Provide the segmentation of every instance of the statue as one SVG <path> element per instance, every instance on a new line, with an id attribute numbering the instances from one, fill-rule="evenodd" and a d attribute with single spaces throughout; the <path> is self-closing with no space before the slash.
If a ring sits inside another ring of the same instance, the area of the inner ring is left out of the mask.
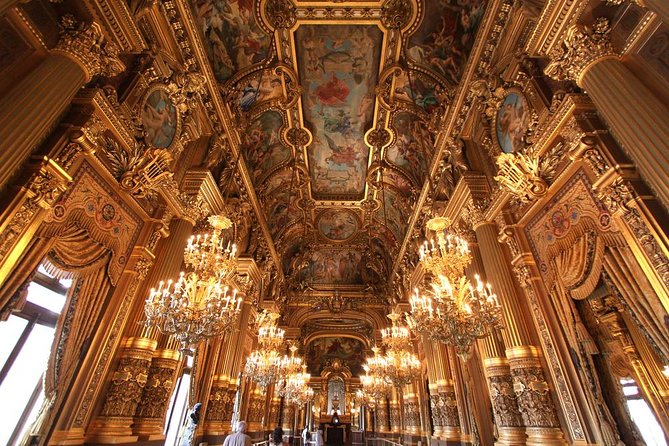
<path id="1" fill-rule="evenodd" d="M 184 429 L 180 446 L 192 446 L 195 437 L 195 433 L 200 419 L 200 412 L 202 405 L 201 403 L 196 403 L 193 408 L 186 421 L 185 429 Z"/>

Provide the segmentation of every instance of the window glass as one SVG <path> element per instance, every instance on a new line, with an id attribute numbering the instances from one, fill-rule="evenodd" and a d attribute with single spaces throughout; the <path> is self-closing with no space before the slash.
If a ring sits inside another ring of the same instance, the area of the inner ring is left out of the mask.
<path id="1" fill-rule="evenodd" d="M 0 323 L 0 338 L 3 342 L 0 342 L 0 369 L 3 367 L 21 335 L 28 323 L 26 319 L 21 318 L 14 315 L 11 315 L 8 320 Z"/>
<path id="2" fill-rule="evenodd" d="M 623 386 L 623 393 L 627 398 L 626 402 L 632 419 L 637 426 L 638 430 L 647 446 L 667 446 L 664 434 L 653 412 L 647 402 L 641 398 L 638 389 L 634 380 L 624 379 L 620 381 Z"/>
<path id="3" fill-rule="evenodd" d="M 165 446 L 176 445 L 177 441 L 182 433 L 181 431 L 188 411 L 188 390 L 190 386 L 190 373 L 184 373 L 177 384 L 176 390 L 173 394 L 167 413 L 168 418 L 166 428 L 167 429 L 165 441 Z"/>
<path id="4" fill-rule="evenodd" d="M 33 392 L 44 370 L 54 335 L 54 329 L 43 325 L 35 325 L 4 381 L 0 387 L 0 400 L 5 403 L 0 405 L 0 444 L 6 444 Z"/>
<path id="5" fill-rule="evenodd" d="M 34 282 L 29 284 L 27 300 L 39 306 L 56 313 L 60 314 L 65 303 L 66 296 L 55 292 L 45 287 Z"/>

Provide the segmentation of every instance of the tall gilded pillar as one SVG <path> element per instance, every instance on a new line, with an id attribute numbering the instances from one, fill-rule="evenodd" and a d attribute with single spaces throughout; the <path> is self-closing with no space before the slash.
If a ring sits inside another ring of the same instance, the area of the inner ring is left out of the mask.
<path id="1" fill-rule="evenodd" d="M 526 432 L 528 445 L 562 445 L 566 444 L 549 387 L 540 361 L 539 350 L 533 345 L 521 296 L 513 275 L 510 262 L 498 240 L 499 231 L 496 222 L 486 221 L 479 212 L 478 216 L 472 215 L 472 221 L 478 242 L 482 261 L 489 281 L 490 281 L 502 307 L 504 328 L 501 332 L 506 349 L 506 356 L 513 381 L 513 388 Z M 506 364 L 499 358 L 495 361 L 489 361 L 492 367 L 501 371 L 506 369 Z M 477 213 L 474 205 L 471 214 Z"/>
<path id="2" fill-rule="evenodd" d="M 434 347 L 436 354 L 437 363 L 440 369 L 440 378 L 438 383 L 439 403 L 441 407 L 442 423 L 442 434 L 440 438 L 449 441 L 460 441 L 462 434 L 457 400 L 453 378 L 450 366 L 450 362 L 446 345 L 439 344 Z"/>
<path id="3" fill-rule="evenodd" d="M 18 172 L 36 148 L 47 136 L 71 102 L 78 90 L 97 75 L 112 76 L 120 73 L 125 67 L 118 57 L 118 51 L 112 43 L 105 41 L 101 26 L 96 23 L 92 23 L 80 29 L 73 23 L 67 23 L 71 27 L 62 33 L 58 44 L 39 65 L 19 81 L 14 86 L 0 101 L 0 164 L 3 168 L 0 172 L 0 190 L 5 189 L 12 176 Z"/>
<path id="4" fill-rule="evenodd" d="M 181 355 L 174 340 L 159 333 L 155 327 L 148 328 L 136 325 L 137 337 L 158 340 L 158 347 L 154 353 L 148 373 L 148 379 L 135 415 L 133 430 L 142 439 L 159 439 L 163 437 L 162 429 L 171 394 L 174 388 L 181 363 Z M 183 251 L 193 230 L 193 220 L 173 219 L 169 227 L 169 238 L 164 241 L 157 253 L 155 265 L 149 274 L 144 292 L 148 293 L 149 289 L 156 286 L 162 280 L 167 280 L 176 278 L 181 270 L 183 262 Z"/>
<path id="5" fill-rule="evenodd" d="M 550 53 L 551 62 L 545 69 L 546 74 L 556 79 L 572 79 L 585 90 L 611 129 L 613 134 L 636 166 L 644 180 L 648 184 L 665 207 L 669 207 L 669 109 L 665 103 L 638 78 L 620 59 L 614 50 L 609 35 L 610 29 L 608 19 L 599 18 L 592 27 L 573 26 L 568 30 L 563 45 Z M 666 10 L 669 2 L 658 0 Z"/>
<path id="6" fill-rule="evenodd" d="M 514 392 L 513 380 L 500 332 L 497 331 L 482 339 L 478 339 L 478 347 L 483 360 L 483 365 L 488 385 L 495 423 L 498 435 L 496 444 L 502 446 L 513 446 L 526 444 L 526 435 L 523 421 L 518 404 L 518 400 Z M 474 235 L 470 235 L 470 249 L 473 261 L 465 271 L 472 281 L 474 274 L 479 274 L 483 280 L 490 280 L 484 266 L 479 246 Z M 472 219 L 472 223 L 479 220 Z"/>
<path id="7" fill-rule="evenodd" d="M 389 399 L 389 408 L 390 432 L 397 434 L 401 434 L 401 425 L 400 400 L 400 396 L 397 390 L 394 386 L 391 391 L 391 396 Z"/>

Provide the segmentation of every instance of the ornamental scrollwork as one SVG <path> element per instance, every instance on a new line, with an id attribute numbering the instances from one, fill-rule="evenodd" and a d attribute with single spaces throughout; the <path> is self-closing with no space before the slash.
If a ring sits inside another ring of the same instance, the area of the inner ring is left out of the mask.
<path id="1" fill-rule="evenodd" d="M 132 417 L 141 399 L 142 393 L 148 378 L 147 374 L 150 364 L 150 359 L 125 357 L 120 359 L 118 367 L 112 377 L 110 386 L 103 407 L 101 415 L 107 417 Z"/>
<path id="2" fill-rule="evenodd" d="M 116 76 L 125 69 L 125 65 L 119 58 L 119 48 L 112 42 L 106 41 L 102 28 L 98 23 L 85 24 L 77 22 L 73 16 L 68 14 L 62 17 L 60 23 L 60 38 L 58 44 L 52 51 L 75 60 L 79 66 L 85 69 L 87 83 L 96 75 L 108 77 Z"/>
<path id="3" fill-rule="evenodd" d="M 490 395 L 492 402 L 493 410 L 496 422 L 499 427 L 523 427 L 523 421 L 518 406 L 517 398 L 513 386 L 513 382 L 511 376 L 507 374 L 489 376 L 489 381 Z"/>
<path id="4" fill-rule="evenodd" d="M 566 36 L 561 46 L 555 48 L 549 55 L 551 61 L 544 70 L 548 76 L 557 80 L 572 80 L 578 83 L 585 70 L 593 63 L 600 59 L 608 57 L 618 57 L 611 42 L 610 35 L 611 27 L 608 19 L 599 17 L 591 27 L 574 25 L 567 30 Z"/>
<path id="5" fill-rule="evenodd" d="M 532 367 L 512 368 L 511 373 L 513 377 L 513 388 L 518 400 L 518 404 L 525 426 L 532 427 L 558 427 L 560 426 L 548 384 L 545 379 L 541 366 Z"/>

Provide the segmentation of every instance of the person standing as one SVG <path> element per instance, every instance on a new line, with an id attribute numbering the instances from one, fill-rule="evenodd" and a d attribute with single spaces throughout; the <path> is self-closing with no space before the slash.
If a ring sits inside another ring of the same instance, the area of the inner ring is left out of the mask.
<path id="1" fill-rule="evenodd" d="M 307 446 L 308 438 L 309 440 L 309 435 L 308 426 L 305 426 L 301 434 L 302 438 L 302 444 L 303 446 Z"/>
<path id="2" fill-rule="evenodd" d="M 227 436 L 224 441 L 222 446 L 252 446 L 252 442 L 250 437 L 246 433 L 247 425 L 245 421 L 239 421 L 236 426 L 236 432 Z"/>

